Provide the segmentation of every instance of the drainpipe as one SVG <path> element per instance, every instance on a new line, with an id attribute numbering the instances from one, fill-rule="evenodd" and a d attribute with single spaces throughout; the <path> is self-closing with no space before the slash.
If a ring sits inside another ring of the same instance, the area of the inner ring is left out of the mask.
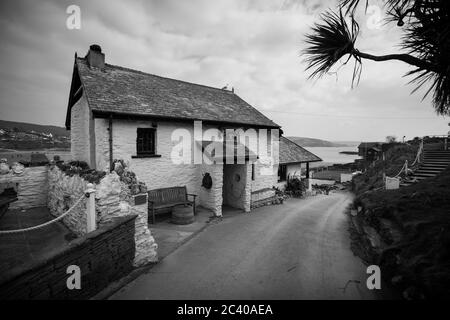
<path id="1" fill-rule="evenodd" d="M 109 149 L 110 167 L 110 172 L 112 172 L 114 168 L 113 167 L 113 144 L 112 119 L 113 119 L 112 114 L 111 114 L 109 118 L 109 129 L 108 127 L 109 135 Z"/>

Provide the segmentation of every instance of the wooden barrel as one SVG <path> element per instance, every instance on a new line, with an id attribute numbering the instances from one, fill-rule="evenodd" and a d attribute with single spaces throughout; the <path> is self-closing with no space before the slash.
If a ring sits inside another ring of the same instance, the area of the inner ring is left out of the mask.
<path id="1" fill-rule="evenodd" d="M 178 205 L 180 206 L 175 206 L 172 211 L 172 217 L 171 222 L 175 224 L 182 225 L 184 225 L 189 224 L 194 222 L 194 215 L 193 208 L 192 206 L 184 205 Z"/>

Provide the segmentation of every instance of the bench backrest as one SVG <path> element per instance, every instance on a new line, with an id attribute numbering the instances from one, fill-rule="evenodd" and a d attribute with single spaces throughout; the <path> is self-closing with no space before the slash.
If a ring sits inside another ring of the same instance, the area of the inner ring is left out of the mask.
<path id="1" fill-rule="evenodd" d="M 169 203 L 179 202 L 183 202 L 187 200 L 187 195 L 186 186 L 181 187 L 172 187 L 168 188 L 156 189 L 148 191 L 148 200 L 153 201 L 155 205 Z"/>

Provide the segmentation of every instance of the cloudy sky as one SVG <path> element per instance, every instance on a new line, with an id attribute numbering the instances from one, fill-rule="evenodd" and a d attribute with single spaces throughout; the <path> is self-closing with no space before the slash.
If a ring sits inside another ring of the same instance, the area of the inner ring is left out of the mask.
<path id="1" fill-rule="evenodd" d="M 282 126 L 285 134 L 334 140 L 383 140 L 388 135 L 395 135 L 400 138 L 447 133 L 450 119 L 436 116 L 429 99 L 421 101 L 422 93 L 410 94 L 413 88 L 403 76 L 409 67 L 399 62 L 365 62 L 359 87 L 351 89 L 351 66 L 342 66 L 337 72 L 316 81 L 308 81 L 300 53 L 304 46 L 304 36 L 321 12 L 336 5 L 336 0 L 216 0 L 66 1 L 9 1 L 1 0 L 0 5 L 0 34 L 2 41 L 0 48 L 0 119 L 63 126 L 65 118 L 74 54 L 85 55 L 90 44 L 100 44 L 106 56 L 106 62 L 164 76 L 221 88 L 226 85 L 233 86 L 237 94 Z M 400 36 L 396 26 L 383 26 L 378 23 L 378 13 L 376 5 L 366 15 L 360 14 L 361 34 L 357 47 L 362 51 L 379 54 L 396 52 Z M 66 10 L 69 5 L 78 5 L 81 9 L 81 30 L 70 30 L 65 26 L 68 15 Z"/>

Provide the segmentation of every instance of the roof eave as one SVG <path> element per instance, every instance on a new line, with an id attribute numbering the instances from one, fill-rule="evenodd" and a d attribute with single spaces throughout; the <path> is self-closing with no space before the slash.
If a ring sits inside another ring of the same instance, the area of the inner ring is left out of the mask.
<path id="1" fill-rule="evenodd" d="M 278 163 L 284 165 L 299 164 L 303 163 L 320 162 L 324 160 L 321 159 L 319 160 L 309 160 L 305 161 L 305 160 L 300 161 L 288 162 L 280 162 Z"/>
<path id="2" fill-rule="evenodd" d="M 240 126 L 256 128 L 281 129 L 281 127 L 277 125 L 260 124 L 248 123 L 235 122 L 231 121 L 222 121 L 203 119 L 180 117 L 175 117 L 156 115 L 133 113 L 125 113 L 108 111 L 100 110 L 91 107 L 94 117 L 99 118 L 106 118 L 112 116 L 117 119 L 144 120 L 160 120 L 173 121 L 186 122 L 201 121 L 206 124 L 227 125 L 232 125 L 238 127 Z"/>

